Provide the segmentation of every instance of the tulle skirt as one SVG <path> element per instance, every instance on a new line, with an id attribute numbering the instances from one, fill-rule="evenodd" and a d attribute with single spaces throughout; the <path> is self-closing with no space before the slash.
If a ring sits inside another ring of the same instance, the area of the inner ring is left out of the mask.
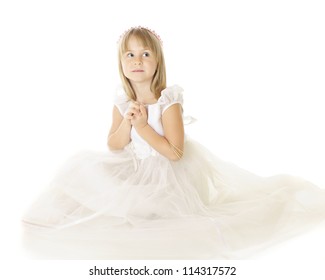
<path id="1" fill-rule="evenodd" d="M 198 143 L 189 139 L 185 144 L 184 155 L 180 161 L 170 161 L 159 155 L 139 159 L 128 149 L 117 152 L 97 152 L 87 151 L 81 152 L 71 158 L 64 164 L 43 194 L 34 202 L 23 218 L 23 239 L 25 248 L 37 258 L 62 259 L 237 259 L 248 258 L 253 254 L 273 244 L 309 229 L 325 219 L 325 191 L 302 179 L 286 175 L 279 175 L 271 177 L 260 177 L 219 159 Z"/>

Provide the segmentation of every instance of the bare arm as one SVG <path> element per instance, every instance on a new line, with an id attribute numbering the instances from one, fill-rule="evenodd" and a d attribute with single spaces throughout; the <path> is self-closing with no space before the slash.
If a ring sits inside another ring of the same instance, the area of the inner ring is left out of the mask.
<path id="1" fill-rule="evenodd" d="M 109 133 L 107 143 L 109 149 L 112 150 L 118 150 L 122 149 L 129 143 L 131 139 L 130 138 L 131 125 L 130 120 L 127 119 L 123 117 L 115 105 L 113 109 L 112 124 Z"/>
<path id="2" fill-rule="evenodd" d="M 178 160 L 182 157 L 183 153 L 184 143 L 184 131 L 182 115 L 182 109 L 180 104 L 174 104 L 167 109 L 162 116 L 162 123 L 164 131 L 164 136 L 159 135 L 147 122 L 135 122 L 134 126 L 140 136 L 151 146 L 157 151 L 164 156 L 171 160 Z M 140 110 L 143 115 L 147 113 L 146 112 L 144 107 L 140 105 Z M 145 115 L 145 119 L 147 116 Z"/>

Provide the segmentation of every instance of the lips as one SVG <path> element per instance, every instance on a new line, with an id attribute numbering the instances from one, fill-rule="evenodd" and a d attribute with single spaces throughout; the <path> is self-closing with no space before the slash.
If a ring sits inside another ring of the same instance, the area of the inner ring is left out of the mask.
<path id="1" fill-rule="evenodd" d="M 131 72 L 143 72 L 145 71 L 140 69 L 136 69 Z"/>

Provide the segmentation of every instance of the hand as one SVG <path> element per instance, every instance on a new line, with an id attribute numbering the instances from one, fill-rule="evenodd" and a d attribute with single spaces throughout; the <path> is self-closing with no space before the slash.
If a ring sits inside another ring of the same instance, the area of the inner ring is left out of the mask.
<path id="1" fill-rule="evenodd" d="M 146 109 L 143 105 L 138 102 L 131 102 L 127 112 L 125 116 L 126 119 L 130 120 L 131 123 L 136 129 L 145 127 L 148 124 L 147 121 L 148 118 Z"/>
<path id="2" fill-rule="evenodd" d="M 129 104 L 129 106 L 124 116 L 124 118 L 128 120 L 130 123 L 131 125 L 131 120 L 133 117 L 135 115 L 139 113 L 139 103 L 134 101 L 131 101 Z"/>

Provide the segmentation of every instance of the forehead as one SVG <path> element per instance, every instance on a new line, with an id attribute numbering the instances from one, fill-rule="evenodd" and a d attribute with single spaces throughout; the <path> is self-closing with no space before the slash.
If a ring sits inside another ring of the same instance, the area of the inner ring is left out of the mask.
<path id="1" fill-rule="evenodd" d="M 157 49 L 155 45 L 155 43 L 152 39 L 152 38 L 148 32 L 138 31 L 140 30 L 136 30 L 134 31 L 129 33 L 125 35 L 120 44 L 119 51 L 120 49 L 120 54 L 124 53 L 129 50 L 133 48 L 142 48 L 153 51 L 156 55 Z"/>
<path id="2" fill-rule="evenodd" d="M 134 36 L 131 36 L 126 44 L 126 50 L 141 50 L 149 47 L 146 45 L 145 44 L 141 38 L 138 38 Z"/>

